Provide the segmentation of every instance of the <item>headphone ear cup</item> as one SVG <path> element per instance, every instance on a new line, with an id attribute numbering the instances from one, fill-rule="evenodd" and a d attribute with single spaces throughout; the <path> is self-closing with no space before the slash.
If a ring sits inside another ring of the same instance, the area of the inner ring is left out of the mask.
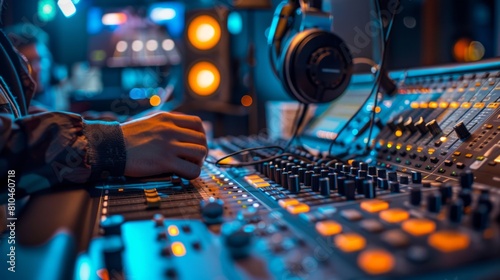
<path id="1" fill-rule="evenodd" d="M 315 28 L 303 31 L 297 34 L 290 39 L 280 57 L 280 67 L 279 72 L 282 83 L 291 97 L 305 104 L 316 103 L 326 103 L 334 100 L 341 96 L 349 84 L 352 74 L 352 57 L 348 48 L 341 38 L 334 34 L 320 29 Z"/>

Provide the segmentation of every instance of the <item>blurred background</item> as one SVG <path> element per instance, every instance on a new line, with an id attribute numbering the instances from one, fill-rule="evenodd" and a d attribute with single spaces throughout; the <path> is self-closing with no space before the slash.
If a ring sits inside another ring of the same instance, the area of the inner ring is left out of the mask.
<path id="1" fill-rule="evenodd" d="M 172 110 L 200 115 L 203 119 L 212 124 L 214 136 L 258 133 L 266 127 L 266 101 L 291 101 L 271 70 L 266 37 L 275 7 L 281 1 L 239 0 L 156 1 L 150 0 L 5 0 L 1 23 L 4 30 L 19 48 L 23 49 L 34 70 L 38 71 L 39 89 L 36 98 L 40 104 L 51 109 L 64 110 L 98 116 L 104 112 L 119 116 L 123 120 L 130 116 L 157 110 Z M 390 70 L 486 59 L 500 55 L 500 0 L 401 0 L 388 50 L 387 64 Z M 371 0 L 323 0 L 323 9 L 333 13 L 335 32 L 346 41 L 354 57 L 379 61 L 378 21 Z M 382 0 L 381 7 L 384 23 L 394 7 L 394 0 Z M 359 73 L 370 72 L 370 66 L 356 66 L 355 71 Z M 29 47 L 33 40 L 35 47 Z"/>

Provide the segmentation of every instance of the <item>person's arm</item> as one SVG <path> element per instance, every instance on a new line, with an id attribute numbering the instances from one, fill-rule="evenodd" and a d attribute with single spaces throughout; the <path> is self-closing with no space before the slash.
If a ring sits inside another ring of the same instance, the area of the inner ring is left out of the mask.
<path id="1" fill-rule="evenodd" d="M 110 176 L 123 176 L 126 163 L 126 152 L 121 126 L 115 122 L 100 122 L 84 121 L 79 115 L 59 112 L 48 112 L 43 114 L 32 115 L 14 120 L 10 115 L 0 115 L 0 177 L 5 178 L 10 170 L 16 174 L 16 195 L 23 195 L 64 183 L 82 183 Z M 2 195 L 6 193 L 6 183 L 0 186 Z"/>
<path id="2" fill-rule="evenodd" d="M 198 117 L 176 114 L 162 113 L 122 124 L 115 122 L 86 121 L 79 115 L 60 112 L 50 112 L 29 116 L 15 120 L 8 115 L 0 115 L 0 177 L 6 178 L 10 169 L 16 173 L 16 195 L 23 195 L 64 183 L 82 183 L 96 181 L 112 176 L 147 176 L 170 172 L 189 179 L 197 177 L 201 171 L 201 166 L 208 150 L 206 140 L 201 121 Z M 0 185 L 1 202 L 5 201 L 7 191 L 7 184 Z"/>

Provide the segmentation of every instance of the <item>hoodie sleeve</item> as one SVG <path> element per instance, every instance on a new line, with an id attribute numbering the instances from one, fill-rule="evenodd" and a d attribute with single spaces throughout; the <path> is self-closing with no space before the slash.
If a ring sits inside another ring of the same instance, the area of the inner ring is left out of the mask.
<path id="1" fill-rule="evenodd" d="M 120 125 L 116 122 L 86 121 L 80 115 L 61 112 L 48 112 L 15 119 L 9 114 L 0 114 L 0 176 L 6 180 L 9 170 L 14 170 L 16 181 L 16 196 L 21 196 L 62 184 L 91 182 L 100 180 L 110 177 L 123 177 L 126 161 L 125 143 Z M 0 184 L 0 204 L 5 202 L 7 197 L 7 184 Z"/>

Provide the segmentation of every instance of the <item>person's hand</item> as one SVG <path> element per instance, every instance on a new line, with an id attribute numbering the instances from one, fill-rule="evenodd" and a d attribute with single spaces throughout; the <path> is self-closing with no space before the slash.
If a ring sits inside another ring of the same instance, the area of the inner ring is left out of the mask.
<path id="1" fill-rule="evenodd" d="M 208 151 L 205 133 L 200 118 L 193 116 L 179 114 L 165 113 L 160 113 L 128 122 L 121 125 L 124 136 L 127 153 L 127 159 L 125 171 L 125 175 L 135 177 L 148 176 L 171 172 L 188 179 L 194 179 L 200 174 L 202 165 L 205 157 Z"/>

